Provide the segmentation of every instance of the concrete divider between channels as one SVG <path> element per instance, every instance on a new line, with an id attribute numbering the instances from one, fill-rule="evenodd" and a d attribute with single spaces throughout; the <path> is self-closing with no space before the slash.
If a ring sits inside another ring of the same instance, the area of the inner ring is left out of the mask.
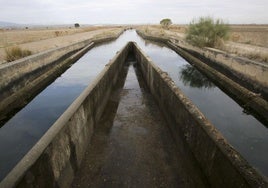
<path id="1" fill-rule="evenodd" d="M 166 72 L 164 72 L 152 62 L 149 57 L 146 56 L 137 45 L 134 48 L 139 67 L 148 86 L 150 91 L 157 102 L 169 125 L 175 140 L 178 137 L 183 137 L 199 164 L 202 170 L 205 174 L 212 187 L 267 187 L 268 183 L 267 178 L 261 175 L 232 147 L 205 117 L 182 92 L 171 79 Z"/>

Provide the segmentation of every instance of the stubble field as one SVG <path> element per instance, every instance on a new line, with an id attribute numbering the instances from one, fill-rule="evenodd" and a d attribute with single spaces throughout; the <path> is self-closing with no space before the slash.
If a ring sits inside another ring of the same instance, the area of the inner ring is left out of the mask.
<path id="1" fill-rule="evenodd" d="M 67 27 L 51 28 L 41 28 L 25 29 L 27 28 L 19 29 L 0 29 L 0 64 L 5 62 L 6 54 L 5 50 L 17 46 L 24 50 L 30 50 L 33 54 L 50 49 L 70 44 L 76 42 L 80 41 L 85 40 L 93 36 L 98 35 L 102 33 L 108 33 L 114 29 L 118 29 L 120 27 L 102 26 L 92 26 L 88 27 L 72 28 Z"/>

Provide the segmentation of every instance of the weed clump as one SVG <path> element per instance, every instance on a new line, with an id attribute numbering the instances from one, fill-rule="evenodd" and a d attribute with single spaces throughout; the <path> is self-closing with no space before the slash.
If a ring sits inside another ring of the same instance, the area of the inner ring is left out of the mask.
<path id="1" fill-rule="evenodd" d="M 29 50 L 24 50 L 17 46 L 9 48 L 7 48 L 5 50 L 6 56 L 5 60 L 8 62 L 14 61 L 18 59 L 20 59 L 27 56 L 31 55 L 33 53 Z"/>
<path id="2" fill-rule="evenodd" d="M 200 17 L 199 20 L 193 20 L 190 24 L 186 33 L 186 40 L 191 44 L 199 47 L 203 47 L 205 46 L 210 47 L 214 47 L 218 45 L 223 42 L 223 41 L 228 39 L 229 30 L 230 30 L 227 24 L 225 24 L 222 20 L 218 19 L 214 20 L 213 18 L 209 17 Z"/>

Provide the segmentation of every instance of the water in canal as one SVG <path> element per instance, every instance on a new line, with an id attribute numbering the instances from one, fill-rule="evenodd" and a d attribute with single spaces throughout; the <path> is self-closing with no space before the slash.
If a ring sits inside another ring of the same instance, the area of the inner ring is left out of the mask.
<path id="1" fill-rule="evenodd" d="M 119 75 L 117 83 L 113 90 L 104 113 L 95 129 L 90 143 L 88 147 L 84 158 L 72 184 L 72 188 L 81 187 L 144 187 L 148 188 L 153 187 L 196 187 L 200 188 L 209 186 L 207 180 L 197 164 L 190 150 L 181 139 L 175 143 L 168 126 L 157 105 L 149 91 L 144 81 L 133 57 L 130 55 Z"/>
<path id="2" fill-rule="evenodd" d="M 135 41 L 158 66 L 168 73 L 178 86 L 193 102 L 216 127 L 224 136 L 228 141 L 232 145 L 255 167 L 267 176 L 268 174 L 268 129 L 252 116 L 245 114 L 240 106 L 182 58 L 173 51 L 166 47 L 143 40 L 137 35 L 135 31 L 128 31 L 123 34 L 115 41 L 93 48 L 50 85 L 46 88 L 38 95 L 26 106 L 5 124 L 0 130 L 0 180 L 4 177 L 56 120 L 95 77 L 115 54 L 129 41 Z"/>

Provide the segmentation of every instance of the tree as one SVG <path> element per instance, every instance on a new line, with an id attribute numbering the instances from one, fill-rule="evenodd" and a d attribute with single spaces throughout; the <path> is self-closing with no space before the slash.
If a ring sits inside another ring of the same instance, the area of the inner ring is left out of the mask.
<path id="1" fill-rule="evenodd" d="M 163 28 L 168 28 L 172 23 L 171 19 L 167 18 L 163 19 L 160 21 L 160 25 L 161 24 Z"/>
<path id="2" fill-rule="evenodd" d="M 185 64 L 180 71 L 180 78 L 182 81 L 184 85 L 189 86 L 195 88 L 204 88 L 209 89 L 215 87 L 215 86 L 207 77 L 203 75 L 194 67 L 188 64 Z"/>
<path id="3" fill-rule="evenodd" d="M 229 26 L 220 19 L 218 19 L 214 20 L 213 18 L 209 17 L 200 17 L 198 21 L 194 20 L 192 20 L 190 24 L 186 33 L 186 40 L 193 45 L 195 45 L 201 47 L 207 46 L 209 47 L 213 47 L 217 46 L 220 42 L 228 39 L 229 27 Z"/>
<path id="4" fill-rule="evenodd" d="M 76 28 L 80 27 L 79 23 L 75 23 L 74 25 L 75 27 Z"/>

